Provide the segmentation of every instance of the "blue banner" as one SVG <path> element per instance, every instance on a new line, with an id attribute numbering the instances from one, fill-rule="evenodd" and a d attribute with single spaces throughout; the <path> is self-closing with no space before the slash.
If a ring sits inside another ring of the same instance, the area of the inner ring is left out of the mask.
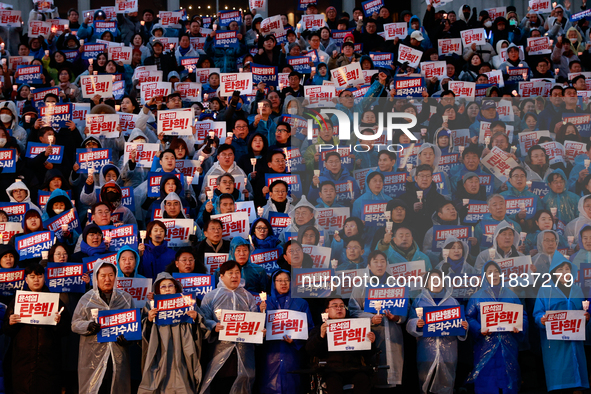
<path id="1" fill-rule="evenodd" d="M 536 197 L 523 197 L 519 198 L 505 198 L 506 210 L 506 215 L 515 215 L 519 213 L 522 205 L 526 212 L 526 219 L 532 219 L 536 212 Z"/>
<path id="2" fill-rule="evenodd" d="M 129 246 L 134 249 L 137 249 L 138 243 L 137 239 L 138 235 L 137 226 L 133 224 L 128 225 L 124 225 L 116 227 L 114 226 L 101 226 L 101 230 L 103 231 L 103 240 L 105 241 L 109 236 L 110 238 L 109 246 L 108 250 L 115 252 L 120 250 L 124 246 Z"/>
<path id="3" fill-rule="evenodd" d="M 447 237 L 453 236 L 459 239 L 459 240 L 467 242 L 468 238 L 473 236 L 471 226 L 460 226 L 438 225 L 434 225 L 433 228 L 432 250 L 437 252 L 441 251 L 444 245 L 443 245 Z"/>
<path id="4" fill-rule="evenodd" d="M 7 297 L 14 296 L 17 290 L 24 290 L 25 278 L 25 270 L 20 268 L 8 269 L 0 268 L 0 295 Z"/>
<path id="5" fill-rule="evenodd" d="M 194 307 L 186 301 L 189 301 L 184 297 L 190 297 L 193 301 L 193 296 L 185 296 L 182 294 L 177 293 L 175 294 L 154 294 L 154 306 L 158 309 L 158 313 L 155 322 L 158 325 L 175 325 L 181 323 L 192 323 L 195 321 L 186 313 Z"/>
<path id="6" fill-rule="evenodd" d="M 425 325 L 423 328 L 423 337 L 456 336 L 463 336 L 466 334 L 466 330 L 460 325 L 465 319 L 463 305 L 458 305 L 456 306 L 442 306 L 424 307 L 424 317 Z"/>
<path id="7" fill-rule="evenodd" d="M 215 41 L 214 45 L 217 47 L 226 48 L 239 48 L 239 42 L 237 36 L 237 32 L 232 30 L 225 30 L 223 31 L 215 31 Z"/>
<path id="8" fill-rule="evenodd" d="M 302 186 L 299 175 L 281 174 L 270 174 L 266 173 L 265 176 L 265 185 L 268 186 L 275 180 L 284 180 L 288 185 L 288 194 L 297 199 L 300 199 L 302 196 Z"/>
<path id="9" fill-rule="evenodd" d="M 85 266 L 85 271 L 91 274 L 94 270 L 94 265 L 100 260 L 111 263 L 117 266 L 117 253 L 116 252 L 112 253 L 109 253 L 87 257 L 84 257 L 82 260 Z"/>
<path id="10" fill-rule="evenodd" d="M 57 129 L 67 127 L 67 122 L 72 120 L 72 116 L 73 104 L 60 103 L 55 105 L 43 105 L 39 106 L 38 111 L 39 109 L 40 118 L 45 118 L 42 120 L 48 120 L 52 128 Z"/>
<path id="11" fill-rule="evenodd" d="M 160 185 L 161 179 L 165 172 L 152 172 L 152 171 L 148 173 L 147 182 L 148 180 L 148 194 L 147 192 L 148 197 L 155 197 L 160 198 Z M 180 180 L 182 184 L 184 184 L 182 174 L 180 173 L 173 174 Z"/>
<path id="12" fill-rule="evenodd" d="M 59 263 L 47 262 L 46 281 L 48 287 L 51 292 L 60 293 L 66 293 L 70 292 L 75 293 L 86 293 L 86 285 L 82 278 L 85 271 L 83 263 Z"/>
<path id="13" fill-rule="evenodd" d="M 311 5 L 317 5 L 317 0 L 298 0 L 298 6 L 297 10 L 300 11 L 306 11 L 308 6 Z"/>
<path id="14" fill-rule="evenodd" d="M 205 294 L 215 289 L 215 281 L 213 275 L 198 274 L 188 273 L 190 274 L 177 273 L 173 273 L 173 278 L 179 281 L 183 288 L 183 293 L 194 294 L 198 300 L 202 300 Z"/>
<path id="15" fill-rule="evenodd" d="M 30 158 L 34 158 L 40 154 L 45 155 L 45 150 L 50 145 L 41 143 L 29 142 L 27 148 L 25 157 Z M 46 161 L 53 164 L 59 164 L 62 162 L 64 153 L 64 147 L 57 145 L 51 145 L 52 150 L 50 155 L 46 157 Z"/>
<path id="16" fill-rule="evenodd" d="M 108 31 L 114 36 L 115 36 L 117 29 L 117 22 L 113 21 L 94 21 L 93 23 L 93 27 L 95 31 L 95 35 L 101 36 L 104 32 Z"/>
<path id="17" fill-rule="evenodd" d="M 391 69 L 394 62 L 394 54 L 392 53 L 374 52 L 370 52 L 369 54 L 372 61 L 374 65 L 374 69 L 380 68 L 384 68 Z"/>
<path id="18" fill-rule="evenodd" d="M 0 149 L 0 168 L 2 168 L 2 174 L 14 173 L 16 168 L 16 149 Z"/>
<path id="19" fill-rule="evenodd" d="M 262 82 L 269 86 L 278 86 L 278 74 L 277 67 L 273 66 L 268 66 L 251 63 L 251 70 L 253 78 L 253 82 L 255 85 Z"/>
<path id="20" fill-rule="evenodd" d="M 268 219 L 271 225 L 273 230 L 273 234 L 277 237 L 287 228 L 290 226 L 292 220 L 289 215 L 289 214 L 277 212 L 269 212 Z"/>
<path id="21" fill-rule="evenodd" d="M 455 167 L 460 164 L 459 157 L 459 153 L 454 153 L 450 154 L 444 155 L 441 156 L 439 161 L 438 168 L 447 175 L 449 176 L 451 169 Z"/>
<path id="22" fill-rule="evenodd" d="M 91 44 L 84 44 L 83 47 L 82 59 L 87 60 L 92 59 L 96 59 L 99 54 L 104 52 L 106 45 L 104 44 L 98 44 L 95 43 Z"/>
<path id="23" fill-rule="evenodd" d="M 306 171 L 306 167 L 304 161 L 303 163 L 303 158 L 299 149 L 299 148 L 291 146 L 287 148 L 287 164 L 292 173 L 295 172 L 302 172 Z M 292 129 L 292 136 L 293 134 L 293 127 Z"/>
<path id="24" fill-rule="evenodd" d="M 29 208 L 29 203 L 0 203 L 0 210 L 3 210 L 8 216 L 9 222 L 18 222 L 22 224 L 24 220 L 24 216 L 26 212 Z"/>
<path id="25" fill-rule="evenodd" d="M 82 234 L 81 226 L 76 209 L 71 209 L 53 217 L 48 219 L 43 222 L 43 227 L 53 232 L 60 242 L 66 242 L 66 238 L 64 238 L 64 230 L 67 226 L 67 231 L 72 232 L 77 232 L 78 234 Z"/>
<path id="26" fill-rule="evenodd" d="M 125 94 L 125 82 L 126 81 L 122 80 L 121 81 L 117 81 L 113 82 L 113 86 L 112 88 L 113 94 L 113 98 L 116 100 L 122 100 L 122 99 Z"/>
<path id="27" fill-rule="evenodd" d="M 279 267 L 277 262 L 281 254 L 281 249 L 277 248 L 273 249 L 256 249 L 252 251 L 250 256 L 251 262 L 256 264 L 265 268 L 266 272 L 269 276 L 275 272 Z"/>
<path id="28" fill-rule="evenodd" d="M 577 21 L 581 19 L 586 18 L 588 19 L 591 18 L 591 9 L 586 9 L 586 10 L 573 14 L 570 17 L 570 21 L 573 22 Z"/>
<path id="29" fill-rule="evenodd" d="M 18 65 L 16 73 L 16 84 L 42 84 L 41 73 L 41 67 L 43 66 L 37 65 Z"/>
<path id="30" fill-rule="evenodd" d="M 308 269 L 296 268 L 292 268 L 291 287 L 291 296 L 301 298 L 321 298 L 330 296 L 331 292 L 331 277 L 334 273 L 334 270 L 326 268 Z"/>
<path id="31" fill-rule="evenodd" d="M 483 247 L 488 248 L 492 247 L 493 240 L 495 231 L 498 224 L 497 222 L 489 221 L 482 221 L 479 225 L 484 229 L 482 237 L 479 241 L 480 242 L 481 250 L 483 250 Z"/>
<path id="32" fill-rule="evenodd" d="M 383 188 L 382 192 L 388 196 L 392 198 L 396 198 L 400 196 L 406 192 L 406 181 L 407 173 L 403 172 L 388 172 L 384 173 L 383 172 L 384 178 Z"/>
<path id="33" fill-rule="evenodd" d="M 424 89 L 424 81 L 422 77 L 395 77 L 395 83 L 396 97 L 422 97 L 422 93 Z"/>
<path id="34" fill-rule="evenodd" d="M 38 194 L 37 205 L 43 210 L 52 192 L 40 190 L 38 190 Z M 72 199 L 71 190 L 66 190 L 66 192 L 69 198 Z"/>
<path id="35" fill-rule="evenodd" d="M 88 167 L 93 167 L 97 173 L 100 169 L 111 161 L 111 150 L 109 149 L 95 148 L 97 149 L 76 149 L 76 162 L 80 167 L 77 171 L 77 173 L 83 173 L 88 174 Z"/>
<path id="36" fill-rule="evenodd" d="M 548 193 L 550 190 L 549 186 L 546 182 L 532 181 L 531 187 L 530 190 L 532 193 L 537 195 L 541 198 L 545 197 Z"/>
<path id="37" fill-rule="evenodd" d="M 442 172 L 438 172 L 433 174 L 433 182 L 435 185 L 439 194 L 446 195 L 451 195 L 450 189 L 450 185 L 448 183 L 446 178 Z"/>
<path id="38" fill-rule="evenodd" d="M 477 223 L 478 221 L 482 220 L 485 214 L 489 213 L 488 208 L 488 204 L 484 201 L 474 200 L 470 199 L 468 206 L 468 212 L 466 216 L 463 221 L 464 223 L 473 224 Z"/>
<path id="39" fill-rule="evenodd" d="M 306 56 L 287 56 L 287 63 L 292 66 L 294 70 L 302 74 L 311 74 L 310 58 Z"/>
<path id="40" fill-rule="evenodd" d="M 365 17 L 367 18 L 371 17 L 374 13 L 379 13 L 380 8 L 384 6 L 384 4 L 383 0 L 367 0 L 369 1 L 362 2 L 362 6 Z"/>
<path id="41" fill-rule="evenodd" d="M 129 341 L 138 341 L 142 339 L 141 320 L 141 314 L 140 309 L 123 309 L 119 310 L 100 310 L 98 314 L 98 322 L 102 328 L 97 335 L 97 343 L 115 342 L 120 335 L 122 335 Z"/>
<path id="42" fill-rule="evenodd" d="M 382 314 L 387 310 L 395 316 L 407 316 L 408 304 L 408 289 L 404 287 L 389 287 L 385 285 L 380 285 L 378 286 L 368 286 L 366 290 L 367 294 L 364 307 L 364 312 L 373 313 L 377 313 L 376 305 L 376 301 L 381 301 L 380 310 Z"/>
<path id="43" fill-rule="evenodd" d="M 579 133 L 582 137 L 587 138 L 591 137 L 591 114 L 577 113 L 579 114 L 570 114 L 562 113 L 562 119 L 563 123 L 572 123 L 578 129 Z"/>
<path id="44" fill-rule="evenodd" d="M 231 22 L 235 21 L 239 24 L 237 25 L 242 25 L 242 18 L 241 11 L 235 10 L 230 10 L 226 11 L 218 11 L 219 17 L 219 21 L 220 25 L 226 27 L 227 25 L 228 27 Z"/>
<path id="45" fill-rule="evenodd" d="M 15 247 L 19 254 L 21 261 L 28 259 L 41 257 L 41 251 L 49 251 L 53 244 L 54 236 L 53 232 L 49 231 L 41 231 L 15 237 Z"/>
<path id="46" fill-rule="evenodd" d="M 383 200 L 366 200 L 363 205 L 363 210 L 361 219 L 365 224 L 365 226 L 376 227 L 384 227 L 387 220 L 384 213 L 387 205 L 387 201 Z"/>

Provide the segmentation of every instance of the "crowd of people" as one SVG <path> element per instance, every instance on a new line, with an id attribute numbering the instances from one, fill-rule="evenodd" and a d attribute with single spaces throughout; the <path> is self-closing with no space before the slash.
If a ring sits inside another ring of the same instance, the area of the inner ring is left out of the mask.
<path id="1" fill-rule="evenodd" d="M 591 112 L 589 105 L 591 33 L 585 7 L 575 13 L 567 2 L 519 17 L 514 6 L 479 11 L 464 4 L 457 12 L 428 4 L 423 18 L 406 11 L 394 15 L 383 2 L 373 11 L 359 7 L 340 13 L 328 6 L 320 25 L 308 16 L 320 15 L 316 3 L 308 4 L 300 21 L 291 25 L 286 14 L 264 19 L 254 10 L 221 12 L 214 18 L 188 15 L 181 9 L 176 21 L 148 9 L 115 13 L 112 8 L 63 12 L 37 1 L 27 20 L 0 25 L 0 51 L 3 100 L 0 105 L 0 209 L 0 303 L 2 314 L 0 391 L 11 393 L 338 393 L 433 392 L 516 393 L 520 391 L 582 392 L 589 389 L 591 341 L 547 338 L 548 312 L 581 311 L 586 328 L 591 264 Z M 402 311 L 369 307 L 367 287 L 330 289 L 323 297 L 309 296 L 294 275 L 330 269 L 332 274 L 368 275 L 382 285 L 401 275 L 418 275 L 425 281 L 411 290 Z M 262 345 L 219 339 L 228 325 L 220 320 L 220 310 L 265 313 L 280 310 L 304 312 L 308 339 L 263 340 Z M 214 285 L 188 309 L 181 323 L 161 325 L 155 298 L 187 292 L 178 275 L 210 275 Z M 53 313 L 55 325 L 29 324 L 17 312 L 16 290 L 59 293 L 59 311 Z M 141 340 L 98 341 L 104 327 L 95 312 L 141 309 Z M 331 351 L 329 323 L 341 319 L 369 319 L 371 329 L 363 339 L 371 349 Z M 425 336 L 423 308 L 462 306 L 461 335 Z M 483 302 L 523 305 L 513 328 L 505 331 L 484 330 Z M 49 272 L 57 264 L 85 263 L 79 291 L 63 291 L 50 284 Z M 127 278 L 150 278 L 150 291 L 142 297 L 117 285 Z M 405 113 L 408 126 L 376 137 L 391 112 Z M 166 131 L 166 114 L 191 113 L 190 124 Z M 442 280 L 446 276 L 478 277 L 480 284 L 465 290 Z M 102 76 L 112 77 L 110 94 L 100 94 L 95 87 Z M 247 75 L 252 86 L 233 88 L 225 80 Z M 82 159 L 85 153 L 109 152 L 97 166 Z M 16 270 L 23 273 L 23 287 L 10 287 Z M 37 36 L 32 31 L 48 20 L 53 27 Z M 353 130 L 345 130 L 335 109 L 348 118 Z M 120 117 L 115 129 L 106 130 L 112 116 Z M 37 247 L 30 246 L 49 232 L 51 236 Z M 59 123 L 61 105 L 68 118 Z M 97 125 L 88 119 L 104 114 Z M 321 94 L 307 88 L 322 86 Z"/>

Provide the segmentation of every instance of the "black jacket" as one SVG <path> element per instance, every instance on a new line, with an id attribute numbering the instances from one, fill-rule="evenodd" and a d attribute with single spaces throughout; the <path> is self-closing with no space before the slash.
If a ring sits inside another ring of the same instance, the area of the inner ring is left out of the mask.
<path id="1" fill-rule="evenodd" d="M 414 182 L 406 184 L 406 192 L 399 198 L 406 203 L 409 208 L 410 217 L 413 224 L 412 229 L 414 239 L 418 245 L 422 245 L 425 234 L 433 225 L 432 220 L 432 215 L 441 204 L 446 201 L 445 197 L 438 193 L 435 183 L 432 182 L 428 192 L 424 192 L 422 200 L 423 204 L 423 208 L 419 212 L 414 212 L 414 204 L 420 201 L 419 200 L 415 192 L 419 189 Z"/>

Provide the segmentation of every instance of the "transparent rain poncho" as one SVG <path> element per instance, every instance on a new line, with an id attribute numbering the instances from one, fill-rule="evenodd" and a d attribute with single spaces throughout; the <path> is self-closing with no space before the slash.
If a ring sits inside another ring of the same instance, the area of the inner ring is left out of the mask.
<path id="1" fill-rule="evenodd" d="M 234 349 L 236 350 L 238 364 L 237 369 L 238 375 L 229 394 L 240 394 L 250 392 L 255 379 L 255 363 L 254 354 L 255 344 L 224 341 L 218 340 L 216 335 L 210 335 L 209 340 L 213 347 L 213 357 L 207 368 L 200 393 L 207 394 L 211 392 L 210 387 L 212 381 L 231 355 Z M 214 330 L 216 325 L 219 321 L 214 312 L 219 309 L 258 312 L 255 298 L 244 287 L 243 278 L 238 288 L 231 290 L 225 286 L 221 279 L 218 284 L 218 288 L 208 293 L 204 297 L 201 305 L 206 327 L 210 330 Z"/>
<path id="2" fill-rule="evenodd" d="M 115 276 L 113 292 L 108 306 L 100 296 L 97 281 L 93 279 L 93 289 L 84 294 L 78 303 L 72 318 L 72 331 L 80 335 L 78 372 L 79 386 L 79 393 L 94 394 L 98 392 L 107 368 L 110 356 L 113 364 L 113 370 L 111 394 L 128 394 L 131 390 L 129 349 L 121 346 L 117 342 L 97 343 L 97 335 L 90 335 L 87 329 L 89 324 L 94 321 L 91 309 L 108 310 L 130 309 L 135 308 L 134 300 L 128 293 L 117 289 L 117 280 Z M 117 273 L 116 266 L 108 262 L 99 260 L 94 267 L 95 274 L 104 265 L 111 265 Z"/>

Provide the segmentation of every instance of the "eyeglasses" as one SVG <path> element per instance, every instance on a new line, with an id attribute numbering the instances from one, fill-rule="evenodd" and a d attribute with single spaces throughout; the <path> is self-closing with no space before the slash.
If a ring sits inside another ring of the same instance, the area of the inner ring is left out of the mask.
<path id="1" fill-rule="evenodd" d="M 268 228 L 266 227 L 255 227 L 256 232 L 257 231 L 266 232 L 268 231 Z"/>
<path id="2" fill-rule="evenodd" d="M 358 251 L 362 249 L 358 246 L 353 246 L 351 247 L 347 247 L 346 250 Z"/>
<path id="3" fill-rule="evenodd" d="M 329 309 L 346 309 L 345 305 L 331 305 L 333 306 L 329 306 Z"/>
<path id="4" fill-rule="evenodd" d="M 276 132 L 279 133 L 288 133 L 290 132 L 286 129 L 276 129 Z"/>
<path id="5" fill-rule="evenodd" d="M 172 284 L 168 284 L 170 285 L 162 285 L 158 288 L 161 290 L 173 289 L 176 287 Z"/>
<path id="6" fill-rule="evenodd" d="M 289 280 L 277 280 L 274 282 L 282 284 L 286 284 L 290 282 Z"/>
<path id="7" fill-rule="evenodd" d="M 517 174 L 519 175 L 515 175 L 511 176 L 511 178 L 516 179 L 525 179 L 526 177 L 526 176 L 522 174 Z"/>
<path id="8" fill-rule="evenodd" d="M 232 153 L 230 154 L 222 154 L 218 155 L 218 157 L 225 158 L 233 158 L 234 156 L 234 154 Z"/>
<path id="9" fill-rule="evenodd" d="M 240 130 L 248 129 L 248 126 L 236 126 L 233 128 Z"/>
<path id="10" fill-rule="evenodd" d="M 64 252 L 60 252 L 58 253 L 54 253 L 54 257 L 63 257 L 68 256 L 68 254 Z"/>

